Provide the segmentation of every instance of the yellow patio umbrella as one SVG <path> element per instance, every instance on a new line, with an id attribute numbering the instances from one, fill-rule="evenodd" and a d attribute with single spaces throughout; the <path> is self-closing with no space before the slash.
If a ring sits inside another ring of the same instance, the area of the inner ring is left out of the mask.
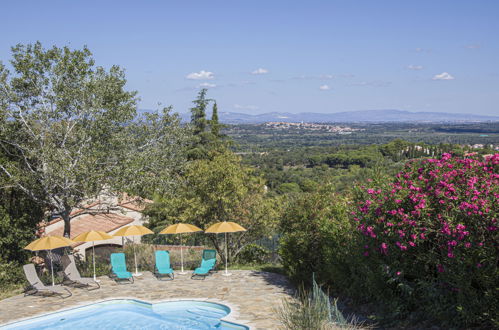
<path id="1" fill-rule="evenodd" d="M 203 230 L 193 225 L 181 223 L 177 223 L 169 226 L 162 230 L 159 234 L 180 234 L 180 238 L 181 262 L 181 270 L 180 274 L 185 274 L 188 272 L 184 272 L 183 261 L 183 254 L 182 237 L 182 233 L 190 233 L 202 231 Z"/>
<path id="2" fill-rule="evenodd" d="M 135 263 L 135 268 L 136 272 L 135 272 L 134 276 L 140 276 L 143 274 L 138 272 L 138 270 L 135 249 L 135 245 L 134 236 L 140 236 L 154 233 L 151 230 L 141 225 L 130 225 L 124 227 L 120 229 L 115 233 L 114 232 L 113 236 L 132 236 L 133 242 L 134 259 Z"/>
<path id="3" fill-rule="evenodd" d="M 221 275 L 227 276 L 232 275 L 228 272 L 227 265 L 227 254 L 228 256 L 227 249 L 227 233 L 234 232 L 246 231 L 246 229 L 238 224 L 234 222 L 230 222 L 224 221 L 223 222 L 219 222 L 214 224 L 208 228 L 205 232 L 206 233 L 214 233 L 216 234 L 221 233 L 225 233 L 225 273 Z"/>
<path id="4" fill-rule="evenodd" d="M 33 251 L 48 250 L 50 255 L 51 265 L 52 286 L 56 285 L 54 279 L 53 268 L 52 255 L 51 250 L 62 247 L 66 247 L 75 244 L 75 242 L 65 237 L 59 236 L 44 236 L 34 241 L 27 245 L 24 249 Z"/>
<path id="5" fill-rule="evenodd" d="M 93 258 L 93 267 L 94 277 L 93 277 L 95 282 L 99 282 L 96 277 L 95 264 L 95 255 L 94 242 L 97 241 L 111 239 L 114 237 L 102 231 L 96 231 L 92 230 L 87 232 L 86 232 L 79 235 L 72 239 L 77 242 L 92 242 Z"/>

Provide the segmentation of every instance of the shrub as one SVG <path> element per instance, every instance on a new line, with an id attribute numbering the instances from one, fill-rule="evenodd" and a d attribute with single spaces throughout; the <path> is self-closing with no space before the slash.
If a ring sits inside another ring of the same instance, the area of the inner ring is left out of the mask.
<path id="1" fill-rule="evenodd" d="M 354 286 L 360 296 L 382 301 L 400 317 L 406 316 L 409 311 L 416 310 L 426 317 L 430 317 L 448 326 L 464 326 L 490 324 L 498 325 L 496 309 L 499 304 L 496 290 L 499 285 L 497 265 L 498 255 L 498 240 L 499 153 L 483 160 L 471 155 L 466 158 L 453 157 L 446 153 L 440 159 L 415 160 L 408 163 L 393 182 L 371 187 L 364 187 L 356 191 L 357 210 L 352 213 L 361 237 L 361 247 L 364 260 L 363 268 L 370 271 L 365 278 L 352 277 Z"/>
<path id="2" fill-rule="evenodd" d="M 270 255 L 270 251 L 263 247 L 257 244 L 252 243 L 245 246 L 237 256 L 237 262 L 244 264 L 263 264 L 267 262 Z"/>
<path id="3" fill-rule="evenodd" d="M 11 261 L 6 261 L 0 260 L 0 283 L 2 283 L 2 287 L 13 286 L 25 283 L 25 277 L 22 268 L 22 266 L 15 262 Z"/>
<path id="4" fill-rule="evenodd" d="M 298 292 L 296 298 L 287 298 L 282 301 L 280 306 L 274 309 L 284 329 L 290 330 L 301 329 L 315 329 L 322 330 L 345 329 L 355 329 L 368 328 L 362 323 L 353 318 L 346 319 L 338 308 L 336 299 L 332 302 L 328 295 L 320 288 L 313 279 L 312 290 L 307 290 L 302 287 Z"/>
<path id="5" fill-rule="evenodd" d="M 306 193 L 296 196 L 290 197 L 286 208 L 282 216 L 280 227 L 283 235 L 280 240 L 279 254 L 284 268 L 290 277 L 297 282 L 308 282 L 314 271 L 319 281 L 323 283 L 333 283 L 340 286 L 348 282 L 349 265 L 347 261 L 349 253 L 349 246 L 352 241 L 355 228 L 349 219 L 347 209 L 347 204 L 345 200 L 335 195 L 331 185 L 325 185 L 319 191 L 312 193 Z"/>

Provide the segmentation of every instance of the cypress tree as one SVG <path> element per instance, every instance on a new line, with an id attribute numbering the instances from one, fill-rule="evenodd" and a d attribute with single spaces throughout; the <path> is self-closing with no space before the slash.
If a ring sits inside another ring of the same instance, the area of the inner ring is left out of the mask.
<path id="1" fill-rule="evenodd" d="M 209 101 L 206 97 L 207 89 L 201 89 L 196 100 L 192 101 L 195 105 L 191 110 L 191 123 L 193 126 L 193 134 L 198 135 L 204 132 L 206 128 L 207 124 L 206 115 L 206 107 Z"/>
<path id="2" fill-rule="evenodd" d="M 213 136 L 217 139 L 220 137 L 220 127 L 218 114 L 218 110 L 216 100 L 213 105 L 212 116 L 210 123 L 211 128 L 211 132 Z"/>

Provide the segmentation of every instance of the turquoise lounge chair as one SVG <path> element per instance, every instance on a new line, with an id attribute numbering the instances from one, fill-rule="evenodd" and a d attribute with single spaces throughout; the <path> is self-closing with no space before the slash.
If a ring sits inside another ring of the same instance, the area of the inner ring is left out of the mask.
<path id="1" fill-rule="evenodd" d="M 112 265 L 111 273 L 111 277 L 115 279 L 116 282 L 127 281 L 133 283 L 134 279 L 131 272 L 127 271 L 126 264 L 125 254 L 123 253 L 112 253 L 110 257 L 111 257 L 111 267 Z"/>
<path id="2" fill-rule="evenodd" d="M 210 273 L 214 271 L 216 264 L 216 250 L 203 250 L 202 262 L 201 263 L 200 267 L 196 268 L 193 273 L 191 277 L 193 279 L 201 278 L 201 276 L 203 280 L 206 276 L 210 275 Z"/>
<path id="3" fill-rule="evenodd" d="M 170 280 L 174 280 L 174 272 L 170 264 L 170 256 L 169 251 L 155 251 L 155 268 L 154 275 L 159 279 L 166 277 Z"/>

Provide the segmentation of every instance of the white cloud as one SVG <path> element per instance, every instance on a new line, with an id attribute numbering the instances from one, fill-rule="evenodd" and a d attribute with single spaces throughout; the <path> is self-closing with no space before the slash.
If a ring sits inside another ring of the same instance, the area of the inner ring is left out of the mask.
<path id="1" fill-rule="evenodd" d="M 416 48 L 415 51 L 418 53 L 431 53 L 431 49 L 420 48 Z"/>
<path id="2" fill-rule="evenodd" d="M 268 69 L 263 68 L 259 68 L 251 72 L 251 74 L 256 75 L 267 74 L 269 72 Z"/>
<path id="3" fill-rule="evenodd" d="M 204 82 L 200 84 L 199 87 L 202 88 L 214 88 L 218 85 L 215 84 Z"/>
<path id="4" fill-rule="evenodd" d="M 421 65 L 414 65 L 410 64 L 412 65 L 407 66 L 407 69 L 412 70 L 422 70 L 424 67 Z"/>
<path id="5" fill-rule="evenodd" d="M 252 105 L 244 105 L 234 104 L 234 108 L 236 109 L 245 110 L 258 110 L 259 108 L 258 106 Z"/>
<path id="6" fill-rule="evenodd" d="M 432 80 L 451 80 L 456 79 L 452 75 L 446 72 L 442 72 L 441 74 L 437 74 L 433 76 Z"/>
<path id="7" fill-rule="evenodd" d="M 379 81 L 367 81 L 353 82 L 347 85 L 352 86 L 358 86 L 377 87 L 387 87 L 391 85 L 391 82 L 385 81 L 381 81 L 377 80 Z"/>
<path id="8" fill-rule="evenodd" d="M 186 78 L 192 80 L 207 80 L 214 79 L 214 75 L 213 72 L 205 71 L 206 70 L 202 70 L 199 72 L 194 72 L 187 75 Z"/>
<path id="9" fill-rule="evenodd" d="M 468 44 L 470 45 L 466 45 L 465 48 L 470 49 L 478 49 L 482 46 L 479 44 Z"/>
<path id="10" fill-rule="evenodd" d="M 299 80 L 316 80 L 314 79 L 321 80 L 329 80 L 335 78 L 335 76 L 331 74 L 323 74 L 319 75 L 305 75 L 295 76 L 290 79 Z"/>
<path id="11" fill-rule="evenodd" d="M 325 91 L 332 89 L 327 85 L 321 85 L 319 88 L 320 90 Z"/>

